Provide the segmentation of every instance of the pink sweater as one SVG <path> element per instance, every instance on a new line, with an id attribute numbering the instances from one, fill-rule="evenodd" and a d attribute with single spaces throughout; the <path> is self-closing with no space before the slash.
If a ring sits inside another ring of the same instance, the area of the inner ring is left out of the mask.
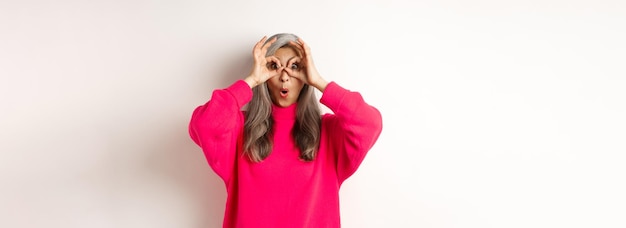
<path id="1" fill-rule="evenodd" d="M 222 227 L 267 228 L 329 228 L 340 227 L 339 190 L 342 183 L 355 172 L 370 149 L 376 141 L 382 130 L 382 119 L 379 111 L 365 102 L 359 93 L 348 91 L 332 81 L 325 90 L 320 101 L 335 113 L 322 115 L 321 137 L 319 150 L 314 160 L 310 162 L 299 161 L 299 151 L 290 133 L 295 121 L 296 105 L 284 108 L 274 106 L 272 115 L 274 119 L 274 146 L 270 155 L 260 163 L 251 162 L 242 152 L 244 115 L 240 109 L 251 100 L 252 90 L 242 79 L 225 89 L 215 90 L 210 101 L 196 108 L 191 118 L 189 132 L 193 141 L 201 147 L 210 166 L 224 181 L 228 195 Z"/>

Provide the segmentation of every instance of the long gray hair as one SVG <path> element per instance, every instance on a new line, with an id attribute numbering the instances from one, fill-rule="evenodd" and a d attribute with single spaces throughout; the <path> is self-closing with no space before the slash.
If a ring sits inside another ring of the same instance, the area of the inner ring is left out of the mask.
<path id="1" fill-rule="evenodd" d="M 263 161 L 271 153 L 273 146 L 273 133 L 272 102 L 267 84 L 264 83 L 253 88 L 253 95 L 252 99 L 248 104 L 245 114 L 244 133 L 244 152 L 252 161 L 257 162 Z M 321 114 L 317 99 L 314 92 L 314 88 L 305 83 L 298 97 L 297 103 L 296 120 L 292 133 L 297 146 L 300 150 L 300 154 L 299 158 L 305 161 L 311 161 L 314 159 L 318 149 L 320 140 Z M 268 49 L 266 56 L 274 55 L 277 50 L 282 47 L 290 46 L 289 41 L 297 41 L 298 37 L 296 35 L 287 33 L 279 33 L 268 38 L 266 42 L 276 37 L 277 39 Z"/>

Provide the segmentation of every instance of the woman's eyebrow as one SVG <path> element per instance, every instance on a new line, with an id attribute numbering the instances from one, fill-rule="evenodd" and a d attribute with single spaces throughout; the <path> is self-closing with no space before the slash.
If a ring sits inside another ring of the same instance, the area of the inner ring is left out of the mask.
<path id="1" fill-rule="evenodd" d="M 286 61 L 288 62 L 295 58 L 300 58 L 298 56 L 294 56 L 290 58 Z"/>

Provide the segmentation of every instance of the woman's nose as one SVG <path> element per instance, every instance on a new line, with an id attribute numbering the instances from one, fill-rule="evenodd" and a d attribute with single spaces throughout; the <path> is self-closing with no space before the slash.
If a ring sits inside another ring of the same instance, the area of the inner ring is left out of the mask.
<path id="1" fill-rule="evenodd" d="M 289 77 L 288 73 L 284 70 L 283 69 L 280 75 L 280 78 L 279 78 L 281 82 L 286 82 L 290 80 L 290 75 Z"/>

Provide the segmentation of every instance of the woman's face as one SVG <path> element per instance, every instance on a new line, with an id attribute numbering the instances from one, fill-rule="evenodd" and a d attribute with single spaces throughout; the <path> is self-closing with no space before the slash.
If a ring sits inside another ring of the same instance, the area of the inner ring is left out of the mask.
<path id="1" fill-rule="evenodd" d="M 267 82 L 271 98 L 274 104 L 281 107 L 287 107 L 297 102 L 300 92 L 304 86 L 304 82 L 294 77 L 289 76 L 284 70 L 278 74 L 280 75 L 270 78 Z M 293 69 L 299 68 L 299 61 L 291 61 L 291 67 L 286 65 L 294 58 L 298 59 L 300 58 L 297 52 L 292 48 L 287 46 L 278 49 L 273 55 L 280 61 L 280 65 L 286 67 L 290 67 Z M 269 67 L 272 67 L 271 62 Z"/>

